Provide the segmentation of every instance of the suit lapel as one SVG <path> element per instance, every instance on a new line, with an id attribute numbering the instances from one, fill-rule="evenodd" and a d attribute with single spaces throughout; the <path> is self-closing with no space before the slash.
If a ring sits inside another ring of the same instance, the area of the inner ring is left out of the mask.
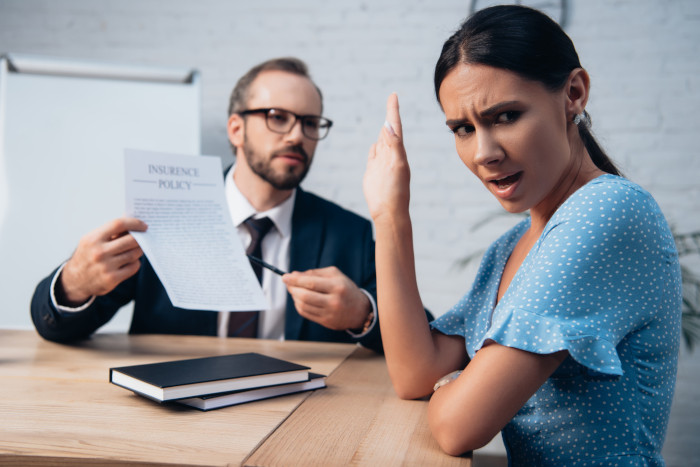
<path id="1" fill-rule="evenodd" d="M 290 243 L 290 271 L 302 271 L 317 268 L 319 264 L 320 254 L 323 244 L 325 226 L 324 217 L 321 212 L 315 212 L 312 196 L 306 193 L 299 187 L 296 194 L 295 204 L 292 216 L 292 235 Z M 304 319 L 296 312 L 292 299 L 288 296 L 286 308 L 285 323 L 285 338 L 289 340 L 299 340 Z"/>

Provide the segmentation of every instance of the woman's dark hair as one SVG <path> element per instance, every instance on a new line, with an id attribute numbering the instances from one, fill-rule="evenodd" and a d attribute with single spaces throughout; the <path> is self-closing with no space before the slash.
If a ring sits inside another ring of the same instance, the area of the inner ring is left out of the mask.
<path id="1" fill-rule="evenodd" d="M 459 64 L 480 64 L 511 71 L 527 79 L 539 82 L 552 91 L 562 89 L 572 70 L 581 67 L 578 55 L 571 40 L 558 24 L 543 13 L 528 7 L 509 5 L 501 5 L 480 10 L 466 20 L 461 26 L 445 43 L 435 68 L 434 81 L 436 95 L 439 103 L 439 89 L 446 75 Z M 598 168 L 608 173 L 620 175 L 619 171 L 597 142 L 590 130 L 590 119 L 586 118 L 587 122 L 577 124 L 580 136 L 593 161 Z"/>

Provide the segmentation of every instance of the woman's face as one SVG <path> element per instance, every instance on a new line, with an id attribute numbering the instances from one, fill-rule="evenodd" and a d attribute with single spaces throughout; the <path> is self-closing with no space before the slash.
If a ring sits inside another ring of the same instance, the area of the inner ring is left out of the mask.
<path id="1" fill-rule="evenodd" d="M 446 117 L 447 126 L 453 131 L 459 157 L 509 212 L 522 212 L 531 208 L 534 215 L 538 209 L 551 214 L 562 200 L 558 188 L 566 185 L 567 178 L 572 176 L 575 161 L 567 133 L 566 95 L 564 91 L 550 91 L 538 82 L 527 80 L 509 71 L 484 65 L 460 64 L 444 78 L 439 91 L 440 101 Z"/>

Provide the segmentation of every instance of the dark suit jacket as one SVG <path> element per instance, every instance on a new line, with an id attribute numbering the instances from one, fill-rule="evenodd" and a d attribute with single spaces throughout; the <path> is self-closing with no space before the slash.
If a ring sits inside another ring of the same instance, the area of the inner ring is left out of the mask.
<path id="1" fill-rule="evenodd" d="M 53 307 L 50 297 L 50 284 L 55 271 L 37 285 L 31 304 L 32 319 L 39 334 L 48 340 L 64 342 L 86 338 L 111 319 L 120 307 L 134 299 L 134 312 L 129 333 L 217 335 L 217 313 L 174 308 L 150 263 L 144 257 L 139 272 L 106 295 L 97 297 L 92 305 L 83 311 L 70 313 L 60 312 Z M 313 194 L 298 189 L 292 219 L 292 234 L 290 248 L 290 271 L 299 271 L 330 266 L 336 266 L 360 287 L 376 297 L 376 286 L 372 227 L 369 221 Z M 382 351 L 379 323 L 375 323 L 373 330 L 362 338 L 356 339 L 345 331 L 334 331 L 301 317 L 288 294 L 285 319 L 285 339 L 292 340 L 343 342 L 358 342 L 376 351 Z"/>

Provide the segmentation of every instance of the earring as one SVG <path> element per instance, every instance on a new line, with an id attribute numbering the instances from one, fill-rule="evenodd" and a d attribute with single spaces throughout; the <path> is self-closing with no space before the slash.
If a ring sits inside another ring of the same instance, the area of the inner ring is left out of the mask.
<path id="1" fill-rule="evenodd" d="M 586 127 L 590 128 L 591 124 L 591 120 L 589 114 L 584 110 L 579 114 L 575 115 L 572 121 L 576 126 L 583 125 Z"/>

